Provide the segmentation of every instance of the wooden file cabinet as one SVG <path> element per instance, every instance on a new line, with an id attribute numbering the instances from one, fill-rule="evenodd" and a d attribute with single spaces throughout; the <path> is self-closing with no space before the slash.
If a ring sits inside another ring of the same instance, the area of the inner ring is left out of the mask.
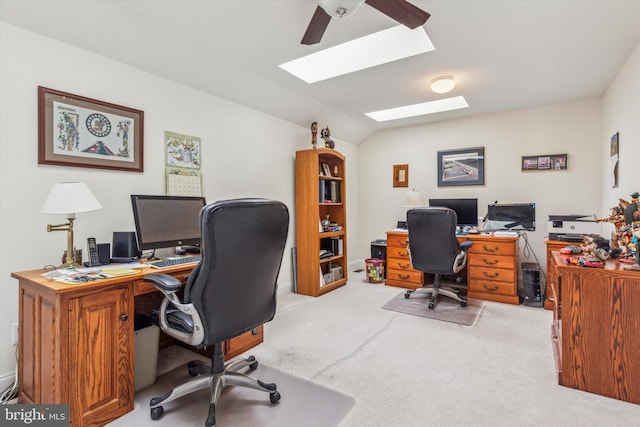
<path id="1" fill-rule="evenodd" d="M 460 236 L 459 241 L 470 240 L 474 243 L 469 250 L 467 262 L 468 276 L 468 289 L 467 294 L 469 298 L 481 299 L 514 304 L 519 304 L 518 287 L 518 237 L 497 237 L 489 235 L 475 235 L 471 236 Z"/>
<path id="2" fill-rule="evenodd" d="M 623 269 L 622 265 L 616 261 L 607 261 L 604 268 L 580 267 L 566 264 L 567 257 L 553 251 L 551 283 L 552 292 L 551 301 L 555 307 L 552 328 L 552 341 L 558 376 L 558 383 L 565 386 L 633 403 L 640 404 L 640 313 L 640 273 Z"/>
<path id="3" fill-rule="evenodd" d="M 19 403 L 36 404 L 70 404 L 70 426 L 102 426 L 132 410 L 134 401 L 134 319 L 136 299 L 157 291 L 142 280 L 143 275 L 158 271 L 143 267 L 141 274 L 103 280 L 77 285 L 69 285 L 42 278 L 43 269 L 12 274 L 19 282 L 19 380 L 18 397 Z M 231 358 L 263 341 L 262 326 L 254 333 L 248 332 L 225 343 L 226 358 Z M 194 266 L 172 267 L 164 271 L 183 281 Z"/>
<path id="4" fill-rule="evenodd" d="M 385 284 L 410 289 L 414 289 L 422 287 L 424 282 L 424 274 L 412 267 L 407 244 L 408 232 L 398 231 L 387 231 L 386 272 L 386 277 Z"/>

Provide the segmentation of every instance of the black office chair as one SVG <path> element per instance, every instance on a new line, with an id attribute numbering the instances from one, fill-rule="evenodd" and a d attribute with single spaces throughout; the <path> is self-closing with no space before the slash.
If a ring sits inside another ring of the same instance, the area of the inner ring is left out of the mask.
<path id="1" fill-rule="evenodd" d="M 432 284 L 426 284 L 421 288 L 414 290 L 408 290 L 405 294 L 405 298 L 409 298 L 412 293 L 424 293 L 432 295 L 428 305 L 429 309 L 434 309 L 440 294 L 450 297 L 458 301 L 463 308 L 467 305 L 467 297 L 459 295 L 460 288 L 464 288 L 464 284 L 456 287 L 441 287 L 441 275 L 454 275 L 465 267 L 468 249 L 473 243 L 469 241 L 459 244 L 455 232 L 457 221 L 457 216 L 454 210 L 441 207 L 413 208 L 407 212 L 408 236 L 409 251 L 412 264 L 414 269 L 434 275 L 434 280 Z"/>
<path id="2" fill-rule="evenodd" d="M 287 207 L 281 202 L 262 199 L 238 199 L 218 202 L 205 206 L 200 213 L 202 239 L 201 244 L 202 259 L 187 280 L 182 301 L 176 293 L 182 288 L 180 282 L 172 276 L 160 273 L 146 275 L 144 279 L 166 295 L 159 310 L 159 323 L 164 333 L 197 348 L 213 346 L 212 366 L 196 361 L 188 362 L 188 372 L 193 378 L 161 396 L 152 398 L 150 402 L 151 418 L 155 420 L 163 416 L 163 405 L 198 390 L 210 387 L 210 404 L 205 426 L 215 426 L 215 411 L 222 389 L 228 385 L 244 386 L 269 393 L 271 402 L 275 403 L 281 399 L 275 383 L 267 383 L 238 372 L 242 368 L 256 369 L 258 363 L 253 356 L 224 363 L 223 342 L 272 320 L 275 314 L 277 281 L 288 232 L 289 216 Z"/>

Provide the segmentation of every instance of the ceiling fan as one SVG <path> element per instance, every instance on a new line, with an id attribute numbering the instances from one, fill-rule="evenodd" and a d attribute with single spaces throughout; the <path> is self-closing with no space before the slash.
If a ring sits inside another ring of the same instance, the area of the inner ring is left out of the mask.
<path id="1" fill-rule="evenodd" d="M 405 0 L 320 0 L 312 18 L 302 39 L 301 44 L 311 45 L 319 43 L 332 17 L 344 18 L 352 14 L 364 3 L 370 6 L 409 28 L 413 29 L 424 24 L 431 15 Z"/>

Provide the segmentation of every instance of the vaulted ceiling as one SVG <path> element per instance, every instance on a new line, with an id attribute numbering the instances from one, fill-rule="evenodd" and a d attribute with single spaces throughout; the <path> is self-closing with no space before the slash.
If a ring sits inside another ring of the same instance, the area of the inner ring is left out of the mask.
<path id="1" fill-rule="evenodd" d="M 7 22 L 169 79 L 210 94 L 242 104 L 305 127 L 314 121 L 330 127 L 334 137 L 357 144 L 381 129 L 580 99 L 602 95 L 616 73 L 640 40 L 640 0 L 408 0 L 432 15 L 423 27 L 437 49 L 431 52 L 313 84 L 308 84 L 282 70 L 277 65 L 328 47 L 397 25 L 392 19 L 365 4 L 348 18 L 331 20 L 321 43 L 310 46 L 299 44 L 317 4 L 314 0 L 296 0 L 0 0 L 0 19 Z M 471 107 L 461 110 L 379 123 L 363 113 L 439 99 L 463 94 Z M 451 94 L 439 95 L 429 91 L 430 79 L 443 74 L 455 75 L 457 84 Z"/>

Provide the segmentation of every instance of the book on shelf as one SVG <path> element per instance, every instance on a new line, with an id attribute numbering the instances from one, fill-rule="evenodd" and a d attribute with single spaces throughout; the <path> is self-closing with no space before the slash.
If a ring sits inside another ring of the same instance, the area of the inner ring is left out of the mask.
<path id="1" fill-rule="evenodd" d="M 337 236 L 335 236 L 331 238 L 331 242 L 332 252 L 335 254 L 340 256 L 343 255 L 343 247 L 344 247 L 343 243 L 343 239 Z"/>

